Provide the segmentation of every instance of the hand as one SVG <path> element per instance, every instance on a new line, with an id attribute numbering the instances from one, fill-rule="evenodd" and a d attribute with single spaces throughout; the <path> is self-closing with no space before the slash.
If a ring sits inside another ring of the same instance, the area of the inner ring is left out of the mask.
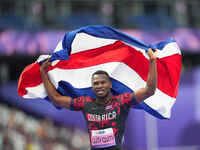
<path id="1" fill-rule="evenodd" d="M 156 50 L 152 50 L 150 47 L 147 52 L 148 55 L 150 60 L 156 60 L 157 56 L 157 48 Z"/>
<path id="2" fill-rule="evenodd" d="M 49 62 L 50 58 L 46 58 L 48 59 L 44 62 L 42 64 L 40 67 L 40 72 L 45 72 L 47 68 L 51 65 L 51 64 L 50 60 Z"/>

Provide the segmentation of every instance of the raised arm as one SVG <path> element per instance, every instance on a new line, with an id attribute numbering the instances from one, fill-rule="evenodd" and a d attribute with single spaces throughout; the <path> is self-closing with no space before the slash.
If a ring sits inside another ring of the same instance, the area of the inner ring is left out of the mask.
<path id="1" fill-rule="evenodd" d="M 56 89 L 49 79 L 48 75 L 46 71 L 46 70 L 50 65 L 49 59 L 47 59 L 40 67 L 40 72 L 43 82 L 46 92 L 47 92 L 48 96 L 53 103 L 58 106 L 67 108 L 69 109 L 70 107 L 70 103 L 71 105 L 72 98 L 68 96 L 63 96 L 59 93 L 58 93 Z"/>
<path id="2" fill-rule="evenodd" d="M 139 103 L 140 103 L 146 99 L 154 94 L 156 89 L 157 83 L 157 75 L 156 58 L 156 50 L 155 52 L 150 48 L 149 47 L 147 54 L 148 52 L 149 60 L 149 69 L 148 78 L 146 84 L 146 86 L 145 87 L 140 89 L 136 91 L 135 92 L 135 100 Z"/>

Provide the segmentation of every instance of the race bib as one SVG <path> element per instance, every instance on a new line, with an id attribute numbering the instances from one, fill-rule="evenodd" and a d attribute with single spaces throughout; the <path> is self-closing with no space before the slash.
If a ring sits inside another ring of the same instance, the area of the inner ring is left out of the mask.
<path id="1" fill-rule="evenodd" d="M 108 129 L 96 130 L 91 130 L 91 143 L 92 147 L 97 148 L 103 148 L 107 147 L 114 146 L 116 145 L 114 133 L 112 128 L 106 128 Z"/>

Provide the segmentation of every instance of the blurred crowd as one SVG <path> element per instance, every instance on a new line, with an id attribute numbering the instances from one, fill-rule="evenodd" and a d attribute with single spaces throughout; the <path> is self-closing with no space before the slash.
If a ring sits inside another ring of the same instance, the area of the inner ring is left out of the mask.
<path id="1" fill-rule="evenodd" d="M 89 138 L 87 133 L 77 128 L 73 128 L 69 126 L 59 125 L 55 123 L 49 118 L 40 118 L 34 117 L 16 108 L 11 107 L 7 105 L 0 104 L 0 150 L 89 150 Z"/>
<path id="2" fill-rule="evenodd" d="M 100 24 L 114 26 L 118 28 L 130 28 L 153 29 L 162 28 L 173 29 L 179 27 L 191 27 L 196 28 L 200 27 L 200 15 L 198 15 L 199 8 L 200 4 L 200 0 L 175 0 L 171 1 L 151 0 L 100 0 L 46 0 L 17 0 L 19 1 L 11 0 L 0 0 L 0 29 L 6 29 L 8 28 L 15 29 L 66 29 L 77 28 L 81 26 L 89 25 L 94 24 Z"/>

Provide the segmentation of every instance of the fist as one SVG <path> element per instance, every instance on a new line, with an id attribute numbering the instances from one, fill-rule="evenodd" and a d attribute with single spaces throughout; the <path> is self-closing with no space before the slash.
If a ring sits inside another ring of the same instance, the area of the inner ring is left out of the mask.
<path id="1" fill-rule="evenodd" d="M 40 67 L 40 71 L 46 71 L 46 70 L 51 64 L 50 60 L 49 62 L 50 58 L 46 58 L 48 59 L 44 62 L 42 64 Z"/>
<path id="2" fill-rule="evenodd" d="M 153 50 L 150 48 L 149 48 L 147 52 L 148 55 L 150 60 L 155 60 L 157 58 L 157 54 L 158 50 L 157 49 Z"/>

